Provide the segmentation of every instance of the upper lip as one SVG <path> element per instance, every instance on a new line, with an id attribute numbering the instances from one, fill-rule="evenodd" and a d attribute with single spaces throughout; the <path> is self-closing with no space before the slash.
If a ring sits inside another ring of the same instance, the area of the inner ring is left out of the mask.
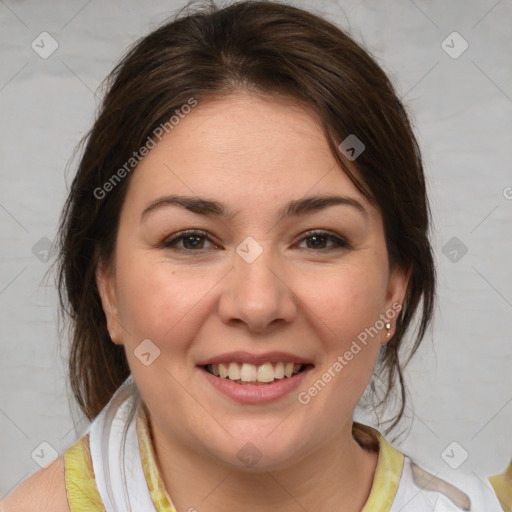
<path id="1" fill-rule="evenodd" d="M 213 356 L 198 362 L 196 366 L 203 366 L 211 364 L 229 363 L 234 362 L 243 363 L 247 363 L 255 365 L 260 365 L 265 363 L 290 362 L 297 364 L 312 364 L 311 361 L 291 353 L 276 351 L 259 354 L 255 354 L 244 351 L 237 351 L 233 352 L 225 353 L 217 356 Z"/>

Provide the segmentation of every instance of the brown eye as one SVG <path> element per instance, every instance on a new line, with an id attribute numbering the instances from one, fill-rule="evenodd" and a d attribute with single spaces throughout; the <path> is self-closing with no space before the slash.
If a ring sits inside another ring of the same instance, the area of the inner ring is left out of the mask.
<path id="1" fill-rule="evenodd" d="M 328 232 L 320 231 L 315 232 L 307 233 L 307 236 L 303 237 L 301 241 L 306 241 L 308 244 L 307 249 L 318 249 L 329 250 L 339 248 L 348 248 L 349 244 L 341 238 L 335 235 Z M 332 245 L 327 245 L 330 243 Z"/>
<path id="2" fill-rule="evenodd" d="M 205 249 L 204 243 L 207 241 L 216 247 L 205 233 L 198 231 L 187 231 L 176 234 L 169 238 L 165 239 L 162 243 L 162 247 L 167 248 L 175 248 L 179 250 L 190 251 L 199 251 Z"/>

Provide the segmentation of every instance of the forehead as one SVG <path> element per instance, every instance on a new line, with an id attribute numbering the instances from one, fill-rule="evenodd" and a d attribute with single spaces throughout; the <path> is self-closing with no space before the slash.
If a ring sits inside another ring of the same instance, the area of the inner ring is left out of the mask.
<path id="1" fill-rule="evenodd" d="M 139 207 L 163 193 L 180 193 L 215 196 L 225 200 L 232 199 L 248 207 L 253 207 L 282 203 L 289 199 L 303 196 L 310 192 L 315 194 L 348 193 L 362 202 L 369 204 L 341 168 L 331 152 L 321 126 L 312 111 L 294 101 L 280 98 L 239 93 L 200 103 L 184 116 L 141 162 L 131 178 L 128 195 Z"/>

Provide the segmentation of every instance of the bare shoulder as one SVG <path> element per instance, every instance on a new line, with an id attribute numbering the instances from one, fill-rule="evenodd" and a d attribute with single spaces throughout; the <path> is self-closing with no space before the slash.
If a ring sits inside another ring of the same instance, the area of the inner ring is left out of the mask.
<path id="1" fill-rule="evenodd" d="M 0 502 L 0 512 L 32 512 L 35 510 L 42 512 L 70 512 L 65 483 L 65 468 L 64 455 L 57 459 L 49 466 L 36 472 L 22 482 Z"/>

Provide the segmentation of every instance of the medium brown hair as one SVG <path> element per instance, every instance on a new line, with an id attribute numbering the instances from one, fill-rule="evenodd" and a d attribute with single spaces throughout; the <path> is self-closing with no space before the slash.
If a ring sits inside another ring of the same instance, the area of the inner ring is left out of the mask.
<path id="1" fill-rule="evenodd" d="M 366 50 L 335 25 L 305 10 L 276 2 L 248 0 L 220 8 L 212 3 L 200 6 L 195 11 L 181 12 L 173 19 L 137 42 L 114 69 L 106 81 L 107 91 L 96 121 L 83 142 L 85 147 L 62 214 L 59 234 L 60 248 L 58 283 L 62 310 L 71 317 L 72 338 L 69 363 L 69 377 L 72 391 L 82 412 L 92 421 L 130 373 L 123 346 L 114 344 L 110 339 L 95 279 L 98 262 L 112 263 L 120 214 L 131 173 L 99 199 L 95 194 L 150 136 L 192 97 L 199 102 L 241 91 L 291 98 L 311 109 L 320 121 L 333 155 L 357 187 L 382 213 L 390 265 L 412 270 L 404 306 L 398 319 L 394 336 L 382 349 L 375 376 L 385 384 L 377 405 L 386 404 L 397 384 L 399 409 L 392 421 L 390 430 L 403 414 L 406 397 L 402 370 L 424 336 L 432 316 L 435 292 L 435 270 L 428 235 L 430 217 L 421 154 L 406 112 L 388 77 Z M 337 146 L 351 133 L 363 142 L 366 148 L 351 165 L 355 172 L 349 170 L 349 162 Z M 416 313 L 417 320 L 405 358 L 399 349 Z M 370 387 L 375 391 L 375 378 Z"/>

